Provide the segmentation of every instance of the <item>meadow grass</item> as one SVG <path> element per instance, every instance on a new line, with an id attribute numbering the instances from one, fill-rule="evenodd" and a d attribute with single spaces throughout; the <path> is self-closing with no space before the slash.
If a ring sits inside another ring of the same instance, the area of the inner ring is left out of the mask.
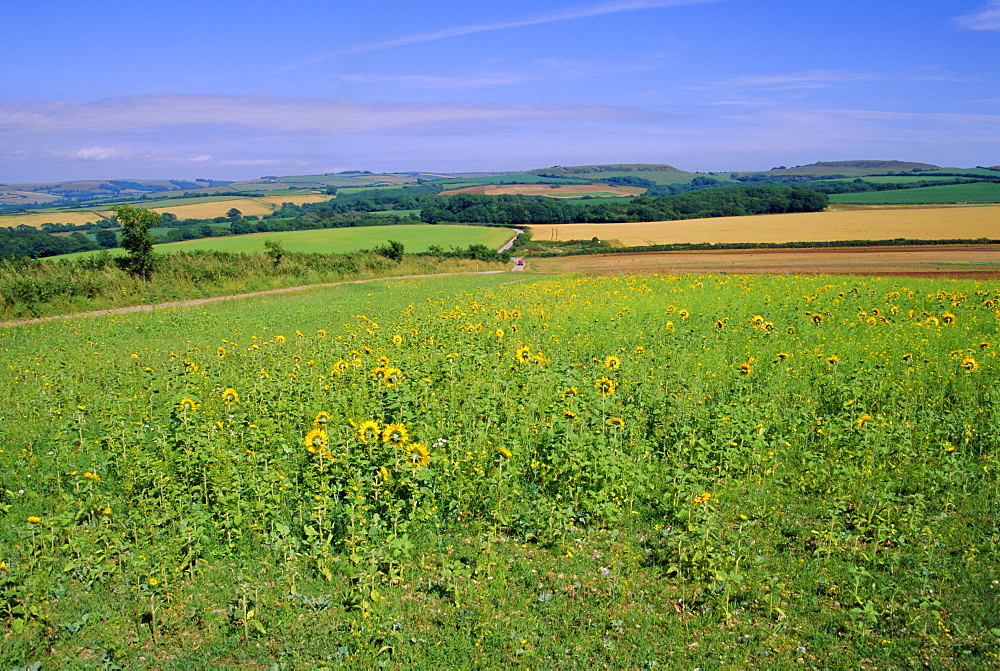
<path id="1" fill-rule="evenodd" d="M 830 195 L 830 202 L 835 203 L 868 204 L 919 204 L 979 202 L 990 203 L 1000 202 L 1000 184 L 991 182 L 968 183 L 894 190 Z"/>
<path id="2" fill-rule="evenodd" d="M 505 228 L 449 225 L 405 224 L 389 226 L 375 226 L 258 233 L 235 236 L 225 236 L 154 245 L 154 252 L 164 254 L 199 250 L 238 253 L 255 253 L 265 251 L 265 240 L 280 241 L 285 249 L 292 252 L 311 253 L 345 253 L 374 248 L 386 244 L 389 239 L 403 243 L 406 251 L 412 253 L 424 252 L 434 244 L 448 250 L 452 247 L 466 247 L 471 244 L 483 244 L 496 249 L 513 236 L 513 231 Z M 50 260 L 71 260 L 96 256 L 101 251 L 89 251 L 46 258 Z M 117 249 L 111 253 L 122 254 L 123 250 Z"/>
<path id="3" fill-rule="evenodd" d="M 0 527 L 0 657 L 6 665 L 137 667 L 248 666 L 442 667 L 779 667 L 993 666 L 1000 650 L 998 555 L 998 285 L 955 281 L 721 276 L 534 278 L 506 274 L 334 287 L 243 302 L 0 329 L 2 520 Z"/>

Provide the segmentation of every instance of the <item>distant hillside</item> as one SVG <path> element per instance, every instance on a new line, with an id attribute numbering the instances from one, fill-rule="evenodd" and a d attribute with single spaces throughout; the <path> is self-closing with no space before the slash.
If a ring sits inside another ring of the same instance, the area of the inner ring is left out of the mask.
<path id="1" fill-rule="evenodd" d="M 606 164 L 602 165 L 566 166 L 554 166 L 550 168 L 537 169 L 526 171 L 533 174 L 559 175 L 557 174 L 573 175 L 608 172 L 616 173 L 631 172 L 683 172 L 678 169 L 666 164 Z"/>
<path id="2" fill-rule="evenodd" d="M 760 172 L 764 174 L 779 176 L 785 175 L 792 176 L 827 176 L 837 174 L 847 176 L 860 176 L 893 172 L 897 173 L 938 169 L 940 167 L 932 164 L 891 160 L 850 160 L 846 161 L 837 161 L 821 162 L 790 168 L 779 168 Z"/>

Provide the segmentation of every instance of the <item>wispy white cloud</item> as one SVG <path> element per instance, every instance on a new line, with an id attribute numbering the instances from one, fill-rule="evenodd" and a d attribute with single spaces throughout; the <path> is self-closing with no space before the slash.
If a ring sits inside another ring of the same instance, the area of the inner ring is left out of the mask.
<path id="1" fill-rule="evenodd" d="M 957 17 L 954 20 L 956 24 L 964 28 L 972 30 L 1000 30 L 1000 0 L 991 0 L 979 11 Z"/>
<path id="2" fill-rule="evenodd" d="M 262 96 L 163 95 L 115 98 L 88 103 L 0 104 L 0 134 L 40 134 L 105 133 L 203 126 L 213 126 L 285 132 L 306 132 L 324 135 L 345 135 L 383 132 L 413 128 L 430 128 L 458 123 L 492 123 L 515 120 L 635 121 L 656 117 L 652 113 L 634 108 L 597 105 L 553 106 L 504 106 L 441 104 L 361 104 L 349 102 Z M 101 148 L 97 146 L 92 153 L 99 156 Z"/>
<path id="3" fill-rule="evenodd" d="M 63 152 L 63 158 L 74 160 L 104 161 L 115 160 L 131 156 L 133 153 L 128 150 L 117 147 L 111 147 L 93 146 L 73 151 Z"/>
<path id="4" fill-rule="evenodd" d="M 311 65 L 341 56 L 379 51 L 478 33 L 498 31 L 564 21 L 631 11 L 722 1 L 727 0 L 611 0 L 550 13 L 501 22 L 458 26 L 437 31 L 410 35 L 394 39 L 368 43 L 318 55 L 312 58 L 278 68 L 275 72 L 283 72 Z"/>
<path id="5" fill-rule="evenodd" d="M 406 88 L 440 90 L 458 90 L 488 88 L 521 84 L 530 81 L 534 78 L 526 75 L 474 76 L 389 75 L 359 74 L 347 74 L 339 76 L 340 80 L 347 83 L 366 84 L 392 84 Z"/>
<path id="6" fill-rule="evenodd" d="M 775 90 L 790 90 L 826 88 L 839 84 L 878 80 L 880 76 L 871 73 L 831 70 L 813 70 L 805 72 L 775 75 L 745 76 L 711 82 L 702 86 L 691 87 L 697 89 L 721 89 L 725 90 L 740 89 Z"/>

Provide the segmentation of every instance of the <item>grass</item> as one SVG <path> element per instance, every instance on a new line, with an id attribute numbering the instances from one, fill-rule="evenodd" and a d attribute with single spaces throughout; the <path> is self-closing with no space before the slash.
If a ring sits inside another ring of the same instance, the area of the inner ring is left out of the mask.
<path id="1" fill-rule="evenodd" d="M 230 252 L 264 252 L 264 241 L 271 240 L 281 241 L 287 251 L 307 253 L 344 253 L 365 249 L 371 249 L 392 239 L 402 242 L 408 253 L 424 252 L 434 244 L 446 249 L 453 246 L 466 247 L 471 244 L 484 244 L 496 249 L 512 237 L 513 233 L 508 229 L 479 227 L 418 224 L 408 225 L 308 230 L 304 231 L 272 232 L 210 238 L 154 245 L 154 252 L 165 254 L 183 251 L 204 250 Z M 46 260 L 69 260 L 94 256 L 101 252 L 81 252 L 47 258 Z"/>
<path id="2" fill-rule="evenodd" d="M 0 329 L 2 507 L 0 511 L 0 659 L 8 666 L 449 668 L 454 667 L 910 667 L 995 667 L 1000 649 L 998 486 L 997 285 L 915 280 L 678 276 L 545 279 L 499 275 L 344 286 L 244 302 Z"/>
<path id="3" fill-rule="evenodd" d="M 831 203 L 888 204 L 983 203 L 993 203 L 1000 202 L 1000 183 L 970 183 L 896 190 L 830 195 Z"/>

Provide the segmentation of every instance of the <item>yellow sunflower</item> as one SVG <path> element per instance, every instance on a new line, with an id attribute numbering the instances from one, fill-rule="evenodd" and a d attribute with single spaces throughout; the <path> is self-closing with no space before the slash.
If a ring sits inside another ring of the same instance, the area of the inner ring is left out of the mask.
<path id="1" fill-rule="evenodd" d="M 531 358 L 531 354 L 530 347 L 525 345 L 520 347 L 516 350 L 515 357 L 519 362 L 524 363 L 528 362 Z"/>
<path id="2" fill-rule="evenodd" d="M 423 443 L 411 443 L 406 447 L 407 453 L 406 457 L 409 464 L 414 467 L 422 467 L 429 464 L 430 458 L 428 449 Z"/>
<path id="3" fill-rule="evenodd" d="M 617 384 L 612 380 L 606 377 L 602 377 L 595 380 L 595 389 L 603 396 L 608 396 L 614 393 Z"/>
<path id="4" fill-rule="evenodd" d="M 321 411 L 317 413 L 314 419 L 314 424 L 317 428 L 324 429 L 328 426 L 331 416 L 330 412 Z"/>
<path id="5" fill-rule="evenodd" d="M 619 369 L 621 365 L 621 360 L 617 356 L 611 355 L 605 358 L 604 364 L 608 369 L 613 371 Z"/>
<path id="6" fill-rule="evenodd" d="M 385 370 L 385 375 L 383 379 L 387 387 L 394 387 L 400 385 L 403 379 L 402 371 L 398 368 L 392 367 L 387 367 Z"/>
<path id="7" fill-rule="evenodd" d="M 949 312 L 945 312 L 940 319 L 942 325 L 949 326 L 956 324 L 957 319 L 955 315 Z"/>
<path id="8" fill-rule="evenodd" d="M 314 453 L 325 453 L 328 442 L 328 435 L 323 429 L 317 428 L 308 432 L 304 438 L 304 443 L 309 452 Z"/>
<path id="9" fill-rule="evenodd" d="M 970 356 L 963 358 L 960 365 L 965 372 L 972 372 L 978 369 L 978 364 L 974 358 Z"/>
<path id="10" fill-rule="evenodd" d="M 873 419 L 871 415 L 867 414 L 863 414 L 857 421 L 856 424 L 856 428 L 859 430 L 863 429 L 866 423 Z"/>
<path id="11" fill-rule="evenodd" d="M 223 391 L 222 396 L 222 400 L 227 404 L 238 402 L 239 398 L 239 394 L 234 388 L 228 388 Z"/>
<path id="12" fill-rule="evenodd" d="M 817 325 L 823 323 L 824 319 L 825 319 L 823 313 L 813 313 L 810 318 L 813 323 Z"/>
<path id="13" fill-rule="evenodd" d="M 358 426 L 358 436 L 360 441 L 364 443 L 370 443 L 378 439 L 381 433 L 381 429 L 378 423 L 372 420 L 365 420 Z"/>
<path id="14" fill-rule="evenodd" d="M 407 443 L 409 439 L 408 431 L 405 426 L 399 423 L 390 423 L 383 429 L 382 436 L 382 442 L 397 447 L 401 447 Z"/>
<path id="15" fill-rule="evenodd" d="M 625 423 L 623 419 L 618 417 L 612 417 L 608 418 L 607 423 L 612 428 L 620 430 L 624 428 Z"/>
<path id="16" fill-rule="evenodd" d="M 198 405 L 192 398 L 184 397 L 179 401 L 178 406 L 179 410 L 186 412 L 192 411 L 196 409 Z"/>

